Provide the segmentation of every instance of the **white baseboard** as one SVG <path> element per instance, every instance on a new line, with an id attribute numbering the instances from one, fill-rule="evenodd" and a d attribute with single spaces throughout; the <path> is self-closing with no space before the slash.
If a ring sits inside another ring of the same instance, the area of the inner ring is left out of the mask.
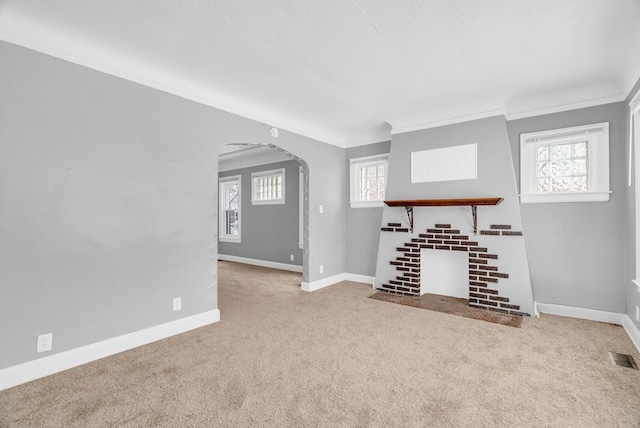
<path id="1" fill-rule="evenodd" d="M 371 276 L 367 276 L 363 275 L 346 273 L 345 276 L 345 280 L 348 281 L 364 283 L 373 285 L 375 281 L 375 277 Z"/>
<path id="2" fill-rule="evenodd" d="M 539 312 L 544 313 L 569 317 L 616 324 L 621 325 L 638 351 L 640 352 L 640 331 L 636 326 L 628 315 L 619 313 L 609 312 L 590 309 L 552 304 L 536 303 L 536 307 Z"/>
<path id="3" fill-rule="evenodd" d="M 219 260 L 235 262 L 253 265 L 270 268 L 290 271 L 297 272 L 303 272 L 303 267 L 301 266 L 288 264 L 261 260 L 242 257 L 222 254 L 218 254 L 218 258 Z"/>
<path id="4" fill-rule="evenodd" d="M 339 274 L 319 280 L 311 282 L 302 282 L 301 287 L 302 291 L 312 292 L 320 289 L 337 283 L 346 280 L 346 273 Z"/>
<path id="5" fill-rule="evenodd" d="M 316 281 L 310 282 L 302 282 L 301 286 L 301 290 L 310 292 L 315 291 L 320 289 L 343 281 L 348 281 L 359 282 L 369 284 L 374 284 L 375 278 L 373 277 L 362 275 L 346 273 L 342 273 L 337 275 L 336 275 Z"/>
<path id="6" fill-rule="evenodd" d="M 537 302 L 536 306 L 538 312 L 569 317 L 596 321 L 623 325 L 625 314 L 597 310 L 586 308 L 567 306 L 554 304 L 542 303 Z"/>
<path id="7" fill-rule="evenodd" d="M 112 355 L 197 328 L 220 321 L 220 311 L 217 309 L 180 319 L 156 326 L 63 352 L 10 367 L 0 370 L 0 391 L 37 379 Z"/>
<path id="8" fill-rule="evenodd" d="M 628 335 L 638 351 L 640 352 L 640 329 L 635 325 L 630 317 L 626 314 L 623 321 L 623 326 Z"/>

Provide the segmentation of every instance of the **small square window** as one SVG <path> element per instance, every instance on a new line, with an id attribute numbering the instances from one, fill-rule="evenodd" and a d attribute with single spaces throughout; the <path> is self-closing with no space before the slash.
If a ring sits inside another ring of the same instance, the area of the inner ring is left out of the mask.
<path id="1" fill-rule="evenodd" d="M 285 169 L 279 169 L 277 170 L 272 170 L 252 174 L 252 204 L 256 205 L 279 204 L 285 204 Z"/>
<path id="2" fill-rule="evenodd" d="M 598 124 L 533 133 L 521 134 L 521 199 L 522 203 L 543 202 L 564 202 L 607 201 L 609 197 L 609 134 L 608 123 Z"/>
<path id="3" fill-rule="evenodd" d="M 386 185 L 388 169 L 388 154 L 350 159 L 350 177 L 351 187 L 350 198 L 351 196 L 350 204 L 352 208 L 373 207 L 381 207 L 385 198 Z"/>

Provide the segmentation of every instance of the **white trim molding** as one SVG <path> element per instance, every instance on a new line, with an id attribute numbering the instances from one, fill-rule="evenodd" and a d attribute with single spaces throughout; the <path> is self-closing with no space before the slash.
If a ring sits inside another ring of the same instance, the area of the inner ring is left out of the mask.
<path id="1" fill-rule="evenodd" d="M 63 352 L 10 367 L 0 370 L 0 391 L 34 380 L 122 352 L 163 339 L 220 321 L 220 311 L 216 309 L 127 334 Z"/>
<path id="2" fill-rule="evenodd" d="M 534 308 L 541 313 L 595 321 L 614 324 L 622 326 L 637 350 L 640 352 L 640 331 L 627 314 L 603 311 L 585 308 L 534 302 Z"/>
<path id="3" fill-rule="evenodd" d="M 346 273 L 342 273 L 337 275 L 336 275 L 319 280 L 311 282 L 303 282 L 301 287 L 303 291 L 312 292 L 338 283 L 343 281 L 347 281 L 363 283 L 368 284 L 374 284 L 375 280 L 375 277 L 368 276 L 356 274 Z"/>
<path id="4" fill-rule="evenodd" d="M 264 267 L 289 271 L 298 272 L 304 271 L 302 266 L 283 263 L 254 259 L 230 255 L 218 254 L 218 260 L 235 262 L 240 263 Z"/>
<path id="5" fill-rule="evenodd" d="M 302 282 L 301 287 L 302 291 L 312 292 L 346 280 L 347 275 L 345 272 L 340 274 L 336 275 L 315 281 L 311 282 Z"/>
<path id="6" fill-rule="evenodd" d="M 625 314 L 623 322 L 623 327 L 626 332 L 638 351 L 640 352 L 640 330 L 633 322 L 631 318 Z"/>
<path id="7" fill-rule="evenodd" d="M 586 308 L 560 305 L 554 304 L 536 302 L 537 310 L 541 313 L 545 313 L 549 314 L 595 321 L 623 325 L 625 315 L 620 313 L 610 312 Z"/>
<path id="8" fill-rule="evenodd" d="M 362 275 L 358 274 L 346 273 L 345 276 L 345 281 L 357 282 L 372 285 L 375 283 L 375 277 L 371 276 Z"/>

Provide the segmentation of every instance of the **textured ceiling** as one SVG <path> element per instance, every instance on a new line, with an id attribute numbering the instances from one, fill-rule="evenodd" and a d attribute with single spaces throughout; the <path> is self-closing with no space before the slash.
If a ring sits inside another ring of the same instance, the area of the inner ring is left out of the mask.
<path id="1" fill-rule="evenodd" d="M 330 143 L 345 147 L 389 139 L 391 133 L 500 113 L 513 118 L 624 99 L 640 74 L 640 0 L 414 0 L 394 1 L 372 0 L 275 1 L 209 0 L 137 1 L 71 0 L 0 0 L 0 39 L 17 44 L 154 87 Z"/>

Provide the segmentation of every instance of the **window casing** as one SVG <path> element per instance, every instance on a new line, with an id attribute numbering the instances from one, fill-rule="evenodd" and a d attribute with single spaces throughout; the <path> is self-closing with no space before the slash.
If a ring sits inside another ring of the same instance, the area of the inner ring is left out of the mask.
<path id="1" fill-rule="evenodd" d="M 389 154 L 379 155 L 350 159 L 350 206 L 353 208 L 378 207 L 382 207 L 385 199 L 388 170 L 388 164 Z"/>
<path id="2" fill-rule="evenodd" d="M 241 242 L 241 176 L 232 176 L 219 179 L 219 240 L 223 242 Z"/>
<path id="3" fill-rule="evenodd" d="M 609 123 L 601 123 L 590 125 L 531 133 L 521 134 L 521 199 L 522 203 L 608 201 L 610 192 L 609 187 Z"/>
<path id="4" fill-rule="evenodd" d="M 285 169 L 278 169 L 276 170 L 265 171 L 256 173 L 252 173 L 252 204 L 257 205 L 280 204 L 285 204 Z"/>
<path id="5" fill-rule="evenodd" d="M 640 138 L 640 90 L 633 98 L 630 104 L 630 111 L 631 115 L 630 120 L 630 162 L 631 162 L 633 150 L 635 150 L 635 210 L 636 232 L 636 273 L 634 282 L 638 288 L 638 292 L 640 292 L 640 176 L 639 172 L 640 164 L 640 152 L 639 148 Z M 629 185 L 632 185 L 631 176 L 631 164 L 630 167 Z"/>

